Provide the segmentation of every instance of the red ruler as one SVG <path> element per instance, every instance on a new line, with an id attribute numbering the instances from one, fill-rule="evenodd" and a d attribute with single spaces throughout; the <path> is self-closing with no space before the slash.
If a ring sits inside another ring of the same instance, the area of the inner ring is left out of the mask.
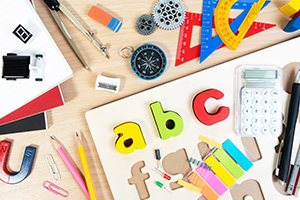
<path id="1" fill-rule="evenodd" d="M 186 62 L 190 61 L 194 59 L 199 58 L 200 52 L 200 44 L 193 47 L 191 47 L 191 42 L 192 36 L 193 26 L 202 26 L 202 14 L 196 13 L 186 12 L 186 18 L 183 24 L 181 25 L 180 30 L 177 52 L 176 57 L 175 66 L 178 66 Z M 253 22 L 253 23 L 250 27 L 245 37 L 246 38 L 268 29 L 277 26 L 274 24 L 263 23 L 257 22 Z M 231 22 L 235 19 L 229 17 L 229 22 Z M 225 46 L 224 43 L 220 48 Z M 214 25 L 213 23 L 213 27 L 214 29 Z"/>

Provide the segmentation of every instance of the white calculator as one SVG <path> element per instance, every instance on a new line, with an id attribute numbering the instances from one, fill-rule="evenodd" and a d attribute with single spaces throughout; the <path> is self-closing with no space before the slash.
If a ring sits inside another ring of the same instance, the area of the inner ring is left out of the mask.
<path id="1" fill-rule="evenodd" d="M 238 68 L 237 73 L 237 91 L 236 114 L 236 130 L 239 135 L 247 137 L 270 136 L 279 137 L 282 132 L 282 89 L 283 74 L 281 68 L 276 66 L 255 66 L 243 65 Z"/>

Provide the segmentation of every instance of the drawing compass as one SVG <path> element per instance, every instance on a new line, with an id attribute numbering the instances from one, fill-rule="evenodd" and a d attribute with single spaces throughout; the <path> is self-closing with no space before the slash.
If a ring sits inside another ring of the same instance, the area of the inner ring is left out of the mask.
<path id="1" fill-rule="evenodd" d="M 131 67 L 133 71 L 138 77 L 143 79 L 146 80 L 152 80 L 160 76 L 164 71 L 166 67 L 167 62 L 166 57 L 164 53 L 159 47 L 152 44 L 145 44 L 140 46 L 132 53 L 131 60 Z"/>
<path id="2" fill-rule="evenodd" d="M 58 11 L 62 11 L 72 22 L 76 27 L 80 29 L 83 33 L 96 47 L 103 55 L 109 59 L 109 56 L 107 52 L 107 48 L 106 47 L 101 45 L 95 40 L 93 36 L 94 36 L 93 33 L 85 29 L 83 26 L 72 14 L 65 6 L 56 0 L 44 0 L 50 11 L 50 12 L 61 30 L 71 46 L 75 52 L 86 69 L 90 72 L 91 72 L 85 61 L 82 56 L 74 42 L 63 23 L 57 12 Z"/>

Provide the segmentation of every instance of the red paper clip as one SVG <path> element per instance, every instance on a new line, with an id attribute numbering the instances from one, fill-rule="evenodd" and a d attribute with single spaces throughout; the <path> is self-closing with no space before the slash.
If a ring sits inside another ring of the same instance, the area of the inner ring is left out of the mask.
<path id="1" fill-rule="evenodd" d="M 48 181 L 45 181 L 43 184 L 44 188 L 45 188 L 53 193 L 57 195 L 59 195 L 63 197 L 66 197 L 70 194 L 67 191 L 52 183 Z M 46 185 L 47 184 L 49 185 Z M 53 188 L 55 189 L 52 189 Z"/>

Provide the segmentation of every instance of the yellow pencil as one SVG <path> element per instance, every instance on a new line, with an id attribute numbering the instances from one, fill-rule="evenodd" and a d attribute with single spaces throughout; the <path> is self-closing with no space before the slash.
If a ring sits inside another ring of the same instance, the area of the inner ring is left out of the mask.
<path id="1" fill-rule="evenodd" d="M 79 136 L 78 138 L 78 133 L 76 132 L 77 141 L 78 145 L 78 152 L 80 157 L 81 163 L 87 186 L 89 194 L 91 200 L 97 200 L 97 199 L 94 187 L 91 176 L 87 160 L 85 152 L 83 145 L 82 145 Z"/>

